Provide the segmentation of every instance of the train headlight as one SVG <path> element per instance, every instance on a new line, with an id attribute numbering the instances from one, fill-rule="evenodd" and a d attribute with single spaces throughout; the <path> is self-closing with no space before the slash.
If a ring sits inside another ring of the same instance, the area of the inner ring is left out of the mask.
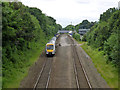
<path id="1" fill-rule="evenodd" d="M 55 51 L 53 51 L 52 54 L 55 54 Z"/>
<path id="2" fill-rule="evenodd" d="M 48 52 L 45 53 L 48 54 Z"/>

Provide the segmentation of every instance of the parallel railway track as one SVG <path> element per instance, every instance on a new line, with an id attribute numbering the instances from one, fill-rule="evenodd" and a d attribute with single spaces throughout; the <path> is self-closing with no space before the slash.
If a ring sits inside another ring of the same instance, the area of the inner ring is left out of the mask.
<path id="1" fill-rule="evenodd" d="M 92 87 L 90 83 L 89 79 L 83 66 L 82 67 L 82 63 L 79 57 L 76 47 L 74 40 L 70 37 L 71 42 L 72 42 L 71 46 L 73 51 L 73 58 L 74 66 L 73 64 L 74 68 L 75 76 L 77 88 L 90 88 L 92 90 Z"/>
<path id="2" fill-rule="evenodd" d="M 48 88 L 50 77 L 52 65 L 53 58 L 52 57 L 50 58 L 45 58 L 46 60 L 43 65 L 38 77 L 34 86 L 33 90 L 36 90 L 38 88 Z"/>
<path id="3" fill-rule="evenodd" d="M 38 77 L 33 89 L 34 90 L 36 90 L 38 88 L 46 88 L 47 89 L 49 85 L 50 78 L 52 67 L 53 57 L 45 57 L 45 61 L 46 60 L 43 65 Z M 56 45 L 59 40 L 60 36 L 59 36 L 57 41 L 56 43 Z M 43 84 L 44 82 L 44 86 Z M 46 69 L 46 67 L 47 67 L 47 68 Z M 44 74 L 44 72 L 45 72 L 45 73 Z M 45 76 L 46 76 L 46 77 L 45 78 Z M 44 80 L 41 80 L 42 79 Z"/>
<path id="4" fill-rule="evenodd" d="M 92 87 L 89 81 L 89 79 L 83 66 L 82 65 L 81 61 L 78 54 L 74 41 L 71 37 L 69 37 L 71 41 L 71 46 L 73 53 L 73 57 L 72 55 L 73 59 L 73 64 L 75 77 L 76 83 L 76 85 L 78 89 L 81 88 L 87 88 L 92 89 Z M 49 58 L 45 58 L 45 61 L 40 72 L 35 84 L 33 90 L 36 90 L 38 88 L 43 88 L 47 89 L 49 85 L 50 78 L 52 65 L 53 59 L 53 57 Z"/>
<path id="5" fill-rule="evenodd" d="M 38 88 L 43 88 L 47 89 L 49 85 L 50 78 L 52 67 L 53 57 L 45 57 L 45 61 L 40 72 L 35 84 L 33 90 L 36 90 Z M 59 41 L 60 35 L 56 43 L 56 45 L 58 41 Z M 43 79 L 45 80 L 40 80 Z M 44 82 L 44 86 L 43 84 Z M 45 76 L 46 76 L 46 77 L 45 78 Z"/>

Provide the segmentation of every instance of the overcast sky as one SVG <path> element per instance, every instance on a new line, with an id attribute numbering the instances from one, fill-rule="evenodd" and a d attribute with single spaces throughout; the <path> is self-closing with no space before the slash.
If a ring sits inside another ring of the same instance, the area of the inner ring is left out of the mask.
<path id="1" fill-rule="evenodd" d="M 118 1 L 120 1 L 120 0 L 20 0 L 23 4 L 28 6 L 31 7 L 36 7 L 40 9 L 44 13 L 49 16 L 50 16 L 57 20 L 56 21 L 57 23 L 62 25 L 62 27 L 64 27 L 72 23 L 72 25 L 75 25 L 80 23 L 84 20 L 86 19 L 90 21 L 98 21 L 100 16 L 100 14 L 101 14 L 107 10 L 107 9 L 115 7 L 118 7 Z"/>

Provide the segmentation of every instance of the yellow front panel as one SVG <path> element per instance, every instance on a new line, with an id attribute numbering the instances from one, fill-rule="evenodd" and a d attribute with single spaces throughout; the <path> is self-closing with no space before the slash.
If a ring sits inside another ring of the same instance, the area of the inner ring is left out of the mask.
<path id="1" fill-rule="evenodd" d="M 53 50 L 47 50 L 47 52 L 53 52 Z"/>
<path id="2" fill-rule="evenodd" d="M 47 44 L 47 46 L 52 45 L 54 44 Z"/>

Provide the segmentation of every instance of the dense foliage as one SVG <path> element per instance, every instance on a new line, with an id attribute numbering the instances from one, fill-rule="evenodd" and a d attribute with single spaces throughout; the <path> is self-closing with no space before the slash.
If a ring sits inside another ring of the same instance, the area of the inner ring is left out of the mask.
<path id="1" fill-rule="evenodd" d="M 28 8 L 29 12 L 37 18 L 41 27 L 43 31 L 46 35 L 46 36 L 53 35 L 56 33 L 57 33 L 57 31 L 62 29 L 62 26 L 58 24 L 56 24 L 56 20 L 53 18 L 49 16 L 45 16 L 45 14 L 42 14 L 42 11 L 36 8 Z"/>
<path id="2" fill-rule="evenodd" d="M 76 39 L 78 41 L 82 40 L 80 38 L 80 34 L 76 33 L 73 33 L 72 37 Z"/>
<path id="3" fill-rule="evenodd" d="M 83 20 L 83 21 L 75 26 L 76 31 L 78 32 L 79 29 L 89 29 L 97 22 L 90 22 L 87 20 Z"/>
<path id="4" fill-rule="evenodd" d="M 120 56 L 119 58 L 120 52 L 119 54 L 120 48 L 119 44 L 120 42 L 120 37 L 119 39 L 120 31 L 120 10 L 113 8 L 108 9 L 105 13 L 101 14 L 99 23 L 93 26 L 91 29 L 85 36 L 89 46 L 90 44 L 92 47 L 99 48 L 99 50 L 103 50 L 104 51 L 104 55 L 106 56 L 108 61 L 106 62 L 111 61 L 113 62 L 115 66 L 120 66 Z"/>
<path id="5" fill-rule="evenodd" d="M 32 54 L 36 52 L 38 50 L 42 48 L 45 44 L 58 30 L 62 28 L 61 25 L 57 24 L 55 19 L 42 13 L 42 11 L 36 8 L 30 8 L 26 6 L 25 6 L 20 2 L 3 2 L 2 5 L 2 43 L 3 47 L 2 51 L 3 55 L 2 57 L 3 65 L 3 87 L 6 86 L 6 82 L 10 81 L 12 75 L 17 71 L 23 72 L 22 69 L 22 68 L 26 67 Z"/>
<path id="6" fill-rule="evenodd" d="M 71 31 L 75 30 L 75 26 L 73 25 L 69 25 L 64 28 L 62 29 L 65 30 L 73 30 Z"/>
<path id="7" fill-rule="evenodd" d="M 89 29 L 93 26 L 95 26 L 93 25 L 97 22 L 90 22 L 87 20 L 83 20 L 82 22 L 74 26 L 75 25 L 69 25 L 62 29 L 67 30 L 73 30 L 71 31 L 76 30 L 78 32 L 79 29 Z"/>

